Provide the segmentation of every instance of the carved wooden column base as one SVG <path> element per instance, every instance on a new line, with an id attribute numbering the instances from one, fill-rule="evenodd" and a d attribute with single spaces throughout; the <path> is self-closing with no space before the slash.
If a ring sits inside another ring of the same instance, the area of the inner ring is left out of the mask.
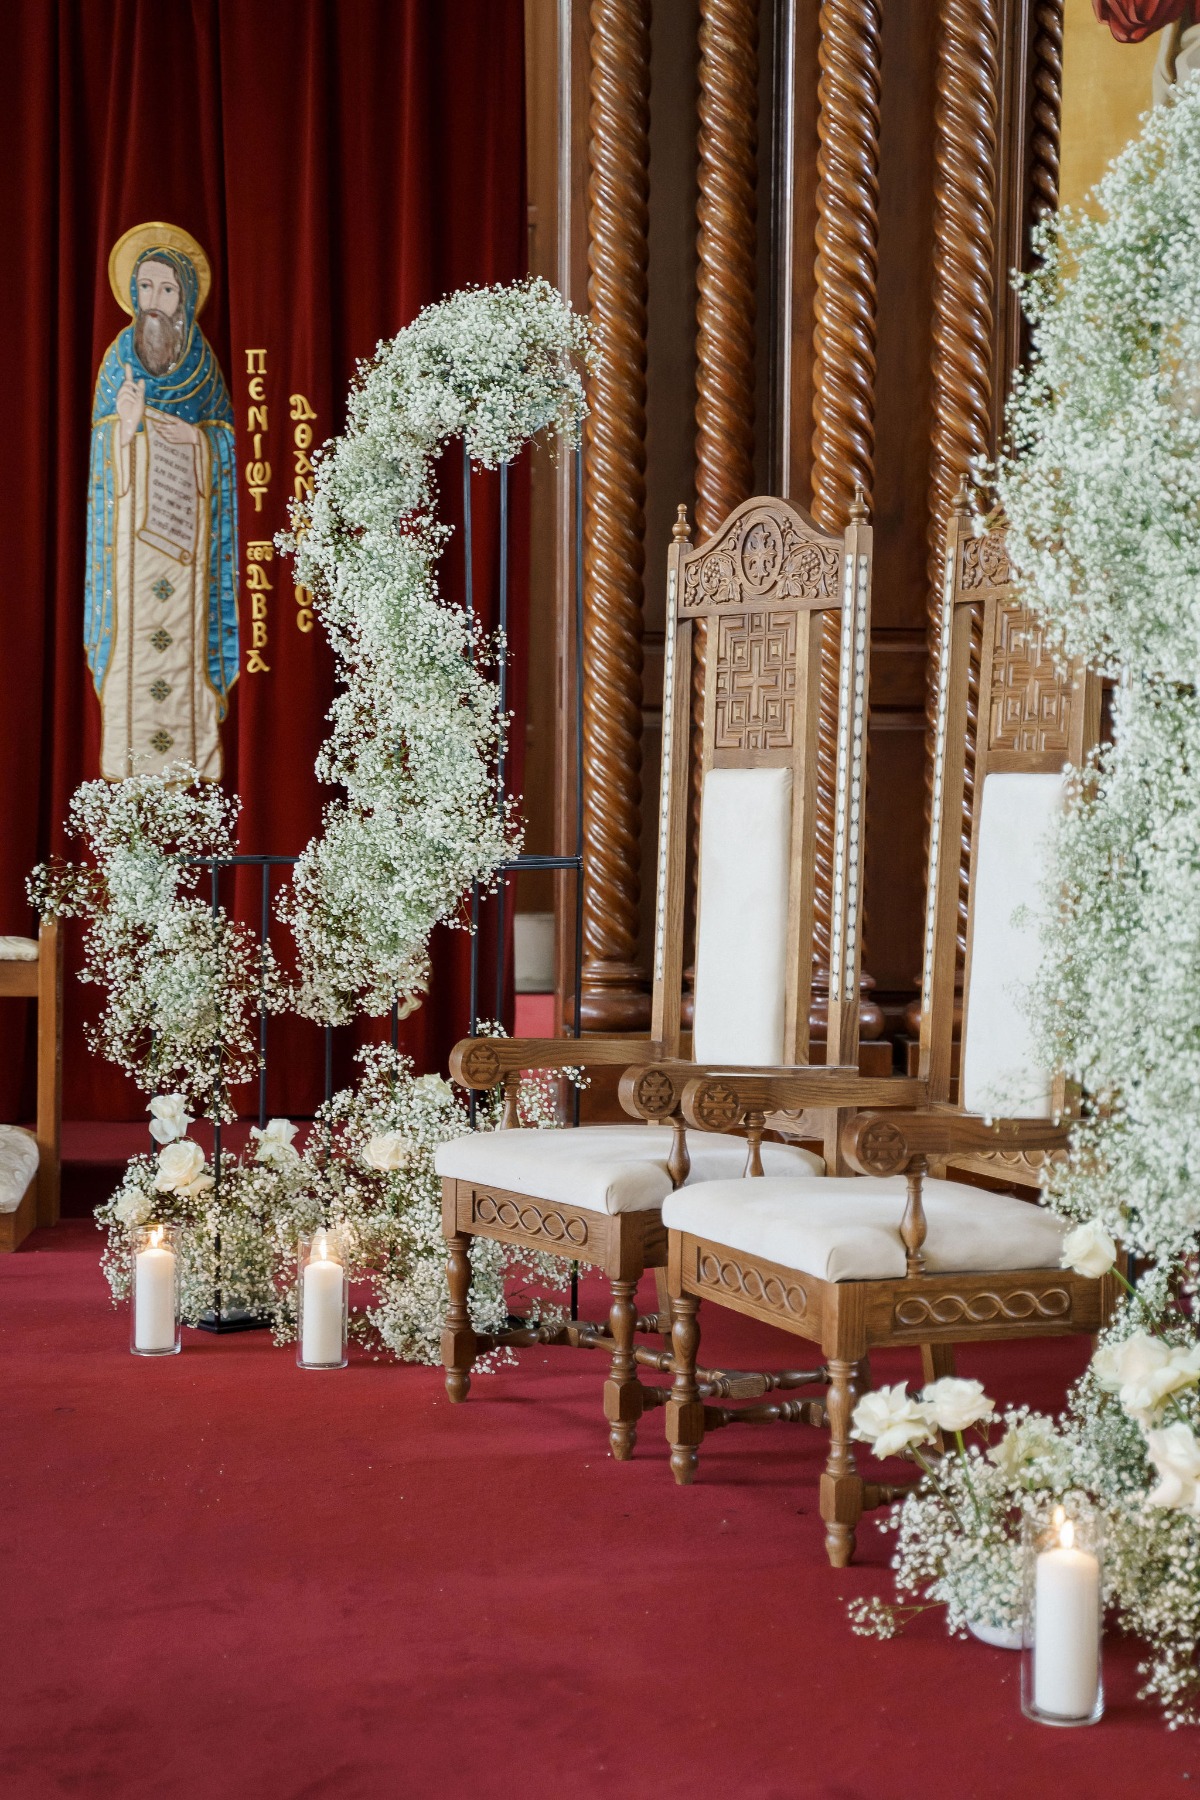
<path id="1" fill-rule="evenodd" d="M 645 973 L 631 963 L 598 960 L 584 963 L 581 1012 L 583 1029 L 587 1031 L 634 1032 L 649 1031 L 651 1015 L 651 1000 Z"/>
<path id="2" fill-rule="evenodd" d="M 885 1025 L 884 1014 L 873 998 L 876 983 L 872 976 L 864 972 L 859 978 L 859 1037 L 865 1041 L 877 1040 L 883 1033 Z M 809 1014 L 809 1031 L 810 1043 L 825 1043 L 827 1035 L 829 971 L 824 968 L 815 968 L 813 975 L 812 1003 Z"/>

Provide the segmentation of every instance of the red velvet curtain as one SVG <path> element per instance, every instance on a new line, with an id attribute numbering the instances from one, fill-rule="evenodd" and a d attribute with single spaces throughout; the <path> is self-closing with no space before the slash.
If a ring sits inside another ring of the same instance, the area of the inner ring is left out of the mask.
<path id="1" fill-rule="evenodd" d="M 252 638 L 245 546 L 283 528 L 308 425 L 314 447 L 343 424 L 344 396 L 356 362 L 429 302 L 464 284 L 513 279 L 525 270 L 523 0 L 7 0 L 1 83 L 6 148 L 1 197 L 6 278 L 0 289 L 0 327 L 9 427 L 0 437 L 0 502 L 4 515 L 3 702 L 0 706 L 0 933 L 32 930 L 23 881 L 37 860 L 68 849 L 62 825 L 71 791 L 98 771 L 99 711 L 83 651 L 84 535 L 90 408 L 97 367 L 124 320 L 108 285 L 109 249 L 131 225 L 158 219 L 186 228 L 208 252 L 214 283 L 200 322 L 222 365 L 236 414 L 239 475 L 242 666 L 223 733 L 227 787 L 242 796 L 242 850 L 295 853 L 316 827 L 324 796 L 311 771 L 333 685 L 321 629 L 306 631 L 286 562 L 270 562 L 262 669 L 248 672 Z M 70 1117 L 139 1117 L 145 1104 L 128 1082 L 87 1055 L 79 1024 L 99 1000 L 67 975 L 64 1112 Z M 446 931 L 435 946 L 435 977 L 427 1004 L 402 1027 L 402 1043 L 424 1067 L 439 1067 L 466 1021 L 466 936 Z M 306 1111 L 317 1096 L 317 1033 L 282 1026 L 273 1051 L 272 1105 Z M 0 1116 L 29 1116 L 33 1025 L 10 1002 L 0 1017 Z M 511 645 L 516 709 L 523 705 L 527 515 L 523 482 L 514 482 Z M 497 559 L 496 480 L 477 476 L 474 551 L 477 605 L 494 607 Z M 446 459 L 446 517 L 461 518 L 461 461 Z M 444 590 L 462 592 L 461 534 L 445 558 Z M 246 482 L 249 464 L 271 465 L 260 511 Z M 239 883 L 238 910 L 257 917 L 257 884 Z"/>

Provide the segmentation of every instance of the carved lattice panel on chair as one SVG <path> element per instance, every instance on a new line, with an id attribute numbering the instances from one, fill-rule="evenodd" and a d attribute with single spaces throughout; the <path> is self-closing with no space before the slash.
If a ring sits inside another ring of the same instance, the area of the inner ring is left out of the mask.
<path id="1" fill-rule="evenodd" d="M 1027 608 L 1017 602 L 1007 601 L 997 604 L 990 702 L 989 749 L 1040 755 L 1066 755 L 1068 750 L 1070 689 L 1045 645 L 1042 629 Z"/>
<path id="2" fill-rule="evenodd" d="M 791 749 L 794 740 L 796 685 L 797 613 L 766 611 L 741 612 L 719 619 L 714 716 L 714 750 L 720 752 L 777 751 Z"/>

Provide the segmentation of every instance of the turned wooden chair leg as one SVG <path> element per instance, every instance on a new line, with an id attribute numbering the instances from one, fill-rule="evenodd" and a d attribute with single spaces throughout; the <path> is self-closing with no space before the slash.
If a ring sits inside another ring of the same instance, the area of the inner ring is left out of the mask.
<path id="1" fill-rule="evenodd" d="M 476 1337 L 471 1324 L 468 1301 L 471 1282 L 470 1241 L 468 1234 L 457 1233 L 447 1239 L 448 1263 L 449 1306 L 441 1337 L 441 1350 L 447 1393 L 451 1402 L 458 1403 L 466 1400 L 470 1387 L 470 1373 L 476 1354 Z"/>
<path id="2" fill-rule="evenodd" d="M 673 1385 L 665 1409 L 665 1433 L 671 1448 L 671 1467 L 677 1485 L 692 1484 L 698 1463 L 698 1449 L 704 1435 L 704 1410 L 697 1382 L 696 1367 L 699 1341 L 698 1296 L 685 1295 L 671 1298 L 673 1367 Z"/>
<path id="3" fill-rule="evenodd" d="M 642 1411 L 642 1390 L 637 1378 L 637 1368 L 634 1351 L 637 1282 L 616 1279 L 612 1284 L 612 1298 L 609 1321 L 613 1350 L 610 1372 L 604 1388 L 604 1411 L 610 1425 L 610 1443 L 613 1456 L 618 1460 L 629 1460 L 636 1442 L 637 1423 Z"/>
<path id="4" fill-rule="evenodd" d="M 671 1303 L 667 1283 L 667 1270 L 663 1267 L 655 1268 L 656 1300 L 658 1323 L 657 1329 L 662 1338 L 665 1351 L 671 1349 Z"/>
<path id="5" fill-rule="evenodd" d="M 820 1510 L 826 1526 L 825 1544 L 829 1561 L 834 1568 L 846 1567 L 853 1555 L 856 1541 L 856 1527 L 863 1510 L 863 1482 L 857 1471 L 850 1436 L 852 1412 L 859 1396 L 860 1364 L 831 1357 L 828 1361 L 830 1381 L 826 1402 L 830 1434 L 830 1448 L 820 1487 Z"/>

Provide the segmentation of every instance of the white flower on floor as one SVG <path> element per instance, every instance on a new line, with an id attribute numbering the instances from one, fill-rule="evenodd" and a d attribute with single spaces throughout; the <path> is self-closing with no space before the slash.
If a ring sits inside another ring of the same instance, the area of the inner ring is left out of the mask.
<path id="1" fill-rule="evenodd" d="M 911 1447 L 930 1441 L 932 1434 L 929 1420 L 923 1407 L 908 1394 L 903 1382 L 871 1391 L 859 1401 L 852 1416 L 853 1436 L 871 1445 L 879 1459 L 885 1459 Z"/>
<path id="2" fill-rule="evenodd" d="M 194 1120 L 188 1113 L 185 1095 L 176 1093 L 157 1096 L 150 1100 L 147 1110 L 152 1116 L 149 1128 L 151 1137 L 161 1146 L 184 1137 Z"/>
<path id="3" fill-rule="evenodd" d="M 167 1144 L 159 1153 L 155 1187 L 161 1193 L 198 1191 L 196 1184 L 204 1178 L 205 1162 L 204 1154 L 199 1144 L 187 1139 Z"/>
<path id="4" fill-rule="evenodd" d="M 982 1384 L 976 1380 L 952 1377 L 946 1377 L 926 1386 L 922 1391 L 921 1404 L 931 1424 L 944 1431 L 961 1432 L 973 1424 L 990 1417 L 994 1410 L 994 1401 L 986 1396 Z"/>
<path id="5" fill-rule="evenodd" d="M 274 1118 L 263 1128 L 251 1127 L 249 1136 L 257 1141 L 254 1157 L 256 1162 L 280 1167 L 298 1165 L 300 1158 L 292 1140 L 297 1136 L 297 1127 L 285 1118 Z"/>
<path id="6" fill-rule="evenodd" d="M 152 1214 L 154 1207 L 153 1197 L 139 1190 L 129 1190 L 117 1201 L 113 1209 L 115 1217 L 125 1225 L 134 1226 L 144 1223 Z"/>
<path id="7" fill-rule="evenodd" d="M 1120 1342 L 1103 1345 L 1094 1355 L 1091 1366 L 1096 1381 L 1107 1392 L 1117 1394 L 1125 1411 L 1139 1423 L 1148 1424 L 1170 1396 L 1200 1383 L 1200 1343 L 1186 1347 L 1168 1344 L 1139 1330 Z"/>
<path id="8" fill-rule="evenodd" d="M 1182 1422 L 1176 1422 L 1163 1429 L 1150 1431 L 1147 1435 L 1148 1453 L 1159 1474 L 1159 1485 L 1147 1496 L 1149 1504 L 1162 1508 L 1188 1510 L 1200 1518 L 1200 1447 L 1191 1428 Z"/>
<path id="9" fill-rule="evenodd" d="M 371 1138 L 363 1148 L 362 1159 L 370 1168 L 382 1172 L 394 1171 L 405 1167 L 414 1153 L 414 1147 L 410 1139 L 397 1129 Z"/>
<path id="10" fill-rule="evenodd" d="M 1063 1240 L 1061 1261 L 1062 1267 L 1068 1267 L 1084 1277 L 1100 1278 L 1114 1266 L 1117 1254 L 1116 1245 L 1112 1237 L 1098 1220 L 1090 1220 L 1076 1227 Z"/>

